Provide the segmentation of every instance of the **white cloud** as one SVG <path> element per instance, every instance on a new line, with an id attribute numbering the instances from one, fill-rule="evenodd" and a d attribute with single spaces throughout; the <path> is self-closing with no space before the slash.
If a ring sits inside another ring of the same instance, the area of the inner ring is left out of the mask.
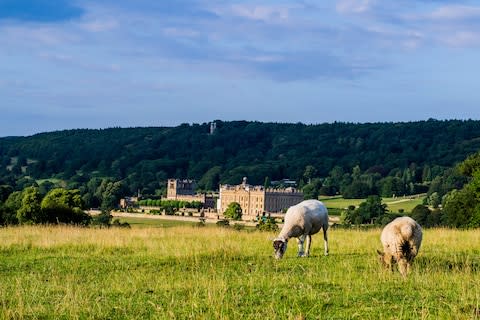
<path id="1" fill-rule="evenodd" d="M 440 40 L 449 46 L 454 47 L 463 47 L 476 46 L 480 45 L 480 32 L 462 31 L 457 31 L 443 36 Z"/>
<path id="2" fill-rule="evenodd" d="M 287 7 L 269 6 L 254 6 L 250 7 L 242 5 L 233 5 L 232 8 L 232 12 L 237 15 L 243 17 L 254 20 L 261 20 L 266 21 L 279 19 L 284 20 L 288 19 L 289 14 L 289 10 Z"/>
<path id="3" fill-rule="evenodd" d="M 436 8 L 426 13 L 421 13 L 417 12 L 404 15 L 402 18 L 404 23 L 409 26 L 414 26 L 424 34 L 424 39 L 441 46 L 452 47 L 474 47 L 480 45 L 480 7 L 459 5 L 444 5 Z"/>
<path id="4" fill-rule="evenodd" d="M 77 68 L 81 69 L 85 71 L 91 71 L 103 73 L 112 73 L 121 71 L 121 67 L 116 63 L 91 61 L 84 57 L 73 56 L 71 55 L 59 53 L 41 52 L 38 56 L 45 61 L 51 62 L 60 66 L 65 67 Z"/>
<path id="5" fill-rule="evenodd" d="M 106 18 L 102 19 L 97 19 L 85 22 L 84 23 L 80 23 L 80 27 L 84 29 L 85 30 L 92 32 L 104 32 L 113 30 L 117 28 L 118 27 L 118 23 L 115 19 L 111 18 Z"/>
<path id="6" fill-rule="evenodd" d="M 300 8 L 300 5 L 256 5 L 238 4 L 227 6 L 218 6 L 210 10 L 220 16 L 227 17 L 238 17 L 250 20 L 268 22 L 273 22 L 288 21 L 290 17 L 290 13 L 292 9 Z"/>
<path id="7" fill-rule="evenodd" d="M 339 0 L 338 2 L 337 0 L 336 8 L 339 13 L 363 13 L 369 11 L 375 3 L 375 0 Z"/>
<path id="8" fill-rule="evenodd" d="M 74 60 L 72 56 L 63 54 L 55 53 L 51 53 L 43 52 L 39 54 L 39 57 L 46 60 L 60 62 L 65 62 L 70 63 Z"/>
<path id="9" fill-rule="evenodd" d="M 476 18 L 480 18 L 480 7 L 467 6 L 457 5 L 451 5 L 447 6 L 444 6 L 437 9 L 427 15 L 428 18 L 436 20 L 463 20 Z"/>
<path id="10" fill-rule="evenodd" d="M 263 63 L 268 62 L 268 63 L 273 62 L 280 62 L 284 60 L 284 58 L 278 55 L 258 55 L 260 56 L 256 56 L 247 58 L 247 60 Z"/>
<path id="11" fill-rule="evenodd" d="M 230 61 L 237 62 L 252 63 L 276 63 L 281 62 L 285 60 L 285 57 L 282 56 L 277 54 L 263 54 L 259 53 L 261 54 L 234 54 L 227 57 Z"/>
<path id="12" fill-rule="evenodd" d="M 35 45 L 35 44 L 51 46 L 57 45 L 72 41 L 77 38 L 75 35 L 65 32 L 61 29 L 53 26 L 33 25 L 17 26 L 13 25 L 11 26 L 7 26 L 0 28 L 1 32 L 0 40 L 3 38 L 18 43 L 30 44 Z"/>

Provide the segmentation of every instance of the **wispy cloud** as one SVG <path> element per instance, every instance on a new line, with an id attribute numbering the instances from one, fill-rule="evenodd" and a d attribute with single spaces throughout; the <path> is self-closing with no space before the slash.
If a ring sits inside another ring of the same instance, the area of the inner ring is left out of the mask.
<path id="1" fill-rule="evenodd" d="M 301 6 L 297 5 L 266 5 L 244 4 L 234 4 L 232 5 L 216 6 L 210 9 L 216 14 L 221 17 L 237 17 L 246 19 L 250 20 L 268 22 L 275 22 L 284 21 L 288 20 L 290 15 L 290 11 Z"/>
<path id="2" fill-rule="evenodd" d="M 375 3 L 377 1 L 373 0 L 338 0 L 336 6 L 337 11 L 341 13 L 364 13 L 370 10 Z"/>
<path id="3" fill-rule="evenodd" d="M 85 2 L 81 15 L 75 19 L 42 26 L 8 25 L 3 27 L 0 42 L 9 38 L 10 44 L 24 41 L 25 46 L 48 46 L 61 49 L 54 54 L 45 54 L 44 47 L 36 53 L 43 59 L 73 65 L 85 70 L 120 71 L 120 61 L 129 56 L 132 62 L 151 61 L 203 72 L 206 66 L 221 75 L 226 68 L 242 77 L 249 73 L 280 81 L 295 81 L 328 77 L 351 79 L 383 68 L 390 63 L 380 51 L 387 50 L 418 50 L 423 46 L 432 43 L 447 46 L 462 46 L 478 44 L 477 28 L 465 28 L 466 21 L 480 14 L 480 8 L 463 5 L 447 5 L 443 2 L 431 2 L 429 11 L 414 10 L 405 2 L 365 0 L 346 0 L 330 1 L 320 7 L 304 2 L 295 3 L 251 2 L 231 4 L 225 1 L 205 1 L 187 0 L 171 2 L 131 1 L 106 1 L 100 2 Z M 66 51 L 60 47 L 65 44 L 84 49 L 78 53 Z M 442 22 L 449 20 L 448 28 L 442 27 Z M 86 55 L 82 53 L 95 52 L 96 57 Z M 107 60 L 109 55 L 116 57 L 111 61 Z M 358 68 L 358 61 L 362 61 L 362 68 Z M 64 0 L 64 6 L 73 6 Z M 352 19 L 343 17 L 354 14 Z"/>
<path id="4" fill-rule="evenodd" d="M 41 59 L 58 65 L 71 67 L 86 70 L 98 72 L 106 72 L 110 73 L 114 72 L 118 72 L 122 69 L 118 64 L 106 62 L 104 63 L 94 62 L 90 60 L 86 60 L 81 57 L 69 55 L 47 52 L 43 52 L 38 55 Z"/>
<path id="5" fill-rule="evenodd" d="M 392 83 L 391 96 L 399 88 L 421 87 L 439 80 L 444 74 L 423 82 L 417 81 L 434 72 L 424 66 L 433 61 L 460 77 L 474 69 L 462 60 L 452 64 L 456 57 L 449 56 L 449 49 L 470 54 L 480 47 L 480 5 L 472 0 L 327 0 L 323 1 L 263 0 L 177 0 L 173 1 L 131 0 L 0 0 L 0 85 L 3 106 L 27 105 L 57 106 L 59 111 L 63 105 L 114 106 L 128 110 L 129 105 L 143 106 L 148 112 L 150 106 L 179 106 L 196 105 L 200 100 L 211 101 L 213 110 L 223 110 L 223 106 L 234 100 L 250 105 L 267 100 L 272 105 L 287 105 L 290 95 L 296 106 L 300 98 L 307 105 L 316 105 L 314 97 L 331 92 L 330 101 L 333 106 L 346 97 L 341 91 L 356 88 L 357 97 L 364 97 L 365 106 L 384 92 L 385 84 Z M 106 108 L 102 111 L 105 116 L 116 112 Z M 370 95 L 362 95 L 369 88 L 376 88 Z M 264 89 L 267 85 L 271 90 L 267 98 Z M 432 51 L 439 56 L 431 59 Z"/>
<path id="6" fill-rule="evenodd" d="M 480 46 L 480 31 L 475 32 L 467 31 L 457 31 L 444 34 L 439 40 L 443 42 L 447 45 L 451 47 L 461 47 Z"/>
<path id="7" fill-rule="evenodd" d="M 45 25 L 9 25 L 7 26 L 0 27 L 1 34 L 0 39 L 0 43 L 3 41 L 8 42 L 12 45 L 17 45 L 34 47 L 53 46 L 74 41 L 79 37 L 74 34 L 66 32 L 57 26 Z"/>
<path id="8" fill-rule="evenodd" d="M 427 15 L 427 18 L 444 21 L 447 20 L 457 20 L 464 21 L 472 19 L 480 19 L 480 7 L 460 5 L 446 5 L 448 6 L 443 6 L 436 9 Z"/>
<path id="9" fill-rule="evenodd" d="M 80 23 L 80 26 L 86 30 L 92 32 L 102 32 L 111 31 L 117 28 L 118 26 L 118 22 L 114 19 L 110 17 L 106 17 L 108 18 L 99 19 L 87 20 L 86 22 Z"/>
<path id="10" fill-rule="evenodd" d="M 163 29 L 163 34 L 170 37 L 181 37 L 179 38 L 185 37 L 189 38 L 199 36 L 200 32 L 191 28 L 175 27 L 167 27 Z"/>

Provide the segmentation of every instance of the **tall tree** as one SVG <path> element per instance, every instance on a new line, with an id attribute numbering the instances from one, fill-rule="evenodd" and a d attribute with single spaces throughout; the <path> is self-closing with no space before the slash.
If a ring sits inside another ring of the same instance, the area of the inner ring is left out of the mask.
<path id="1" fill-rule="evenodd" d="M 80 194 L 78 190 L 66 190 L 61 188 L 57 188 L 50 191 L 44 198 L 41 203 L 41 208 L 49 222 L 56 223 L 56 222 L 69 223 L 87 223 L 89 219 L 87 215 L 82 210 L 83 203 Z"/>
<path id="2" fill-rule="evenodd" d="M 241 220 L 242 216 L 242 209 L 239 203 L 235 202 L 233 202 L 229 204 L 225 212 L 224 211 L 224 216 L 230 219 L 235 220 Z"/>
<path id="3" fill-rule="evenodd" d="M 265 190 L 271 187 L 271 181 L 269 176 L 266 176 L 264 182 L 264 188 Z"/>
<path id="4" fill-rule="evenodd" d="M 304 199 L 318 199 L 318 198 L 320 194 L 320 190 L 322 187 L 322 183 L 320 179 L 318 178 L 314 178 L 309 183 L 304 186 L 302 190 L 304 195 Z"/>
<path id="5" fill-rule="evenodd" d="M 365 202 L 360 203 L 359 207 L 353 211 L 347 211 L 347 215 L 345 218 L 346 221 L 350 223 L 358 224 L 373 223 L 377 219 L 384 215 L 387 211 L 387 205 L 382 203 L 382 199 L 378 196 L 374 195 L 368 197 Z"/>
<path id="6" fill-rule="evenodd" d="M 459 171 L 466 176 L 470 177 L 470 181 L 460 190 L 454 190 L 447 194 L 443 205 L 446 221 L 449 226 L 462 227 L 480 227 L 480 152 L 470 156 L 463 162 L 459 166 Z"/>
<path id="7" fill-rule="evenodd" d="M 305 168 L 303 176 L 307 181 L 307 183 L 310 183 L 313 178 L 316 177 L 318 170 L 312 165 L 307 165 Z"/>
<path id="8" fill-rule="evenodd" d="M 34 187 L 28 187 L 23 191 L 22 196 L 21 206 L 17 212 L 17 217 L 20 223 L 43 223 L 47 222 L 46 216 L 43 213 L 40 206 L 41 198 L 38 188 Z"/>

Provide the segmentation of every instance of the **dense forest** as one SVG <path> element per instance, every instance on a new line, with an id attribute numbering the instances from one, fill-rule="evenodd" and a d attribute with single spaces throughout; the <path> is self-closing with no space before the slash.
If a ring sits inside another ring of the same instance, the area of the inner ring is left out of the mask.
<path id="1" fill-rule="evenodd" d="M 131 194 L 162 195 L 165 191 L 166 179 L 173 177 L 196 179 L 201 190 L 216 190 L 219 183 L 238 184 L 245 175 L 251 184 L 270 185 L 287 178 L 295 180 L 309 198 L 323 194 L 342 194 L 346 197 L 360 198 L 373 194 L 384 196 L 411 194 L 425 192 L 436 193 L 439 198 L 452 188 L 461 188 L 466 181 L 465 177 L 453 169 L 455 165 L 480 149 L 480 121 L 466 120 L 430 121 L 395 123 L 335 123 L 315 125 L 237 121 L 231 122 L 216 121 L 216 130 L 211 134 L 209 124 L 185 124 L 175 127 L 113 128 L 99 130 L 81 129 L 42 133 L 27 137 L 0 137 L 0 185 L 9 185 L 14 191 L 37 185 L 43 194 L 56 187 L 79 190 L 87 205 L 99 206 L 102 201 L 102 193 L 108 192 L 111 196 L 109 201 L 114 202 L 118 197 Z"/>

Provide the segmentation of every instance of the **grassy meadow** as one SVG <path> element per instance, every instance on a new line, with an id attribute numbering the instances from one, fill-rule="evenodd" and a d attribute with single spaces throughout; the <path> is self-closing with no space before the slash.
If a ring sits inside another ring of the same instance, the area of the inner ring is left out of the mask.
<path id="1" fill-rule="evenodd" d="M 423 203 L 423 197 L 410 197 L 382 198 L 382 202 L 386 204 L 389 212 L 399 212 L 399 209 L 403 209 L 405 213 L 406 212 L 411 212 L 414 207 L 418 205 Z M 320 197 L 319 201 L 322 201 L 331 213 L 331 215 L 339 214 L 341 211 L 351 205 L 358 207 L 360 203 L 364 202 L 367 199 L 345 199 L 340 196 L 336 196 L 334 197 Z"/>
<path id="2" fill-rule="evenodd" d="M 144 228 L 147 227 L 155 227 L 168 228 L 173 227 L 188 226 L 193 227 L 199 224 L 196 222 L 185 221 L 173 220 L 168 220 L 147 218 L 135 217 L 129 218 L 131 217 L 116 217 L 113 219 L 118 219 L 122 223 L 128 223 L 131 227 L 135 228 L 140 227 Z"/>
<path id="3" fill-rule="evenodd" d="M 26 227 L 0 228 L 0 319 L 480 319 L 480 230 L 465 231 L 442 229 L 425 230 L 423 245 L 409 277 L 404 281 L 398 273 L 383 271 L 378 264 L 375 251 L 380 248 L 379 229 L 364 231 L 332 229 L 330 233 L 330 257 L 322 256 L 323 244 L 320 235 L 313 236 L 313 255 L 309 258 L 297 258 L 295 241 L 291 242 L 284 259 L 277 261 L 272 258 L 271 240 L 275 234 L 253 231 L 185 226 L 99 229 L 85 229 L 69 227 Z"/>

